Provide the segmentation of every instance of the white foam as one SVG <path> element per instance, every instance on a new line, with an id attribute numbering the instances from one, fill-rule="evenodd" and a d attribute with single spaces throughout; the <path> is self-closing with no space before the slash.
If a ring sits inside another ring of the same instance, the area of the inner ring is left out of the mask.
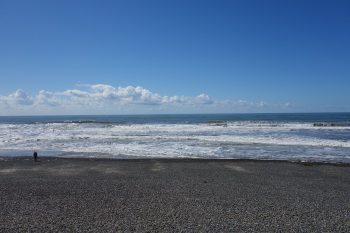
<path id="1" fill-rule="evenodd" d="M 315 156 L 326 158 L 329 154 L 333 159 L 337 156 L 344 159 L 350 153 L 350 140 L 338 140 L 316 136 L 328 133 L 337 133 L 341 132 L 350 133 L 350 127 L 315 127 L 311 124 L 305 123 L 291 123 L 275 124 L 260 122 L 238 122 L 228 124 L 227 127 L 207 124 L 142 124 L 120 125 L 65 123 L 35 124 L 0 124 L 0 151 L 14 150 L 29 151 L 35 150 L 50 151 L 59 151 L 63 153 L 98 153 L 116 157 L 124 155 L 129 156 L 185 157 L 226 157 L 235 156 L 258 157 L 262 155 L 275 156 L 301 156 L 306 154 L 310 157 Z M 302 130 L 312 132 L 311 136 L 301 134 Z M 298 149 L 303 148 L 304 152 Z"/>

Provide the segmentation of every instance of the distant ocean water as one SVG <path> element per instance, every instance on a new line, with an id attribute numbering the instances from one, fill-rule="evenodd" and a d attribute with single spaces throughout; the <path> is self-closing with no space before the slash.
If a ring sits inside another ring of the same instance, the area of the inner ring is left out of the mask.
<path id="1" fill-rule="evenodd" d="M 0 156 L 20 156 L 31 155 L 33 150 L 37 150 L 41 156 L 122 158 L 223 158 L 246 159 L 271 159 L 297 161 L 339 162 L 350 163 L 350 113 L 306 113 L 304 114 L 210 114 L 176 115 L 83 116 L 39 116 L 17 117 L 0 117 Z"/>

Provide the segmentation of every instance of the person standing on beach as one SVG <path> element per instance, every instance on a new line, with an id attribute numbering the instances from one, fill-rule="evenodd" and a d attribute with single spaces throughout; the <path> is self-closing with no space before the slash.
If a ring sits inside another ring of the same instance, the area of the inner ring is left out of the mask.
<path id="1" fill-rule="evenodd" d="M 37 162 L 37 159 L 38 155 L 36 151 L 34 151 L 33 156 L 35 162 Z"/>

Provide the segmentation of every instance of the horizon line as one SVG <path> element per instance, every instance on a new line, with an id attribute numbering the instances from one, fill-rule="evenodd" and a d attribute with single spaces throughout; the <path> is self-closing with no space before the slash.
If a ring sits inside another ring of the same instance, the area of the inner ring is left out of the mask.
<path id="1" fill-rule="evenodd" d="M 350 111 L 346 112 L 338 112 L 336 111 L 332 112 L 328 112 L 317 111 L 313 112 L 252 112 L 230 113 L 149 113 L 141 114 L 143 113 L 127 114 L 71 114 L 73 115 L 65 114 L 52 114 L 44 115 L 46 114 L 30 115 L 0 115 L 0 117 L 43 117 L 64 116 L 68 117 L 73 116 L 124 116 L 146 116 L 175 115 L 239 115 L 266 114 L 350 114 Z"/>

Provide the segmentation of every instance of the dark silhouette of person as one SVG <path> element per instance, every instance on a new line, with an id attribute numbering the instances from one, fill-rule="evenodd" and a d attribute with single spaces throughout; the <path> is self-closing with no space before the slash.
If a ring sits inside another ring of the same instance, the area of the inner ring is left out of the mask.
<path id="1" fill-rule="evenodd" d="M 35 151 L 34 150 L 33 157 L 35 162 L 37 162 L 38 153 Z"/>

